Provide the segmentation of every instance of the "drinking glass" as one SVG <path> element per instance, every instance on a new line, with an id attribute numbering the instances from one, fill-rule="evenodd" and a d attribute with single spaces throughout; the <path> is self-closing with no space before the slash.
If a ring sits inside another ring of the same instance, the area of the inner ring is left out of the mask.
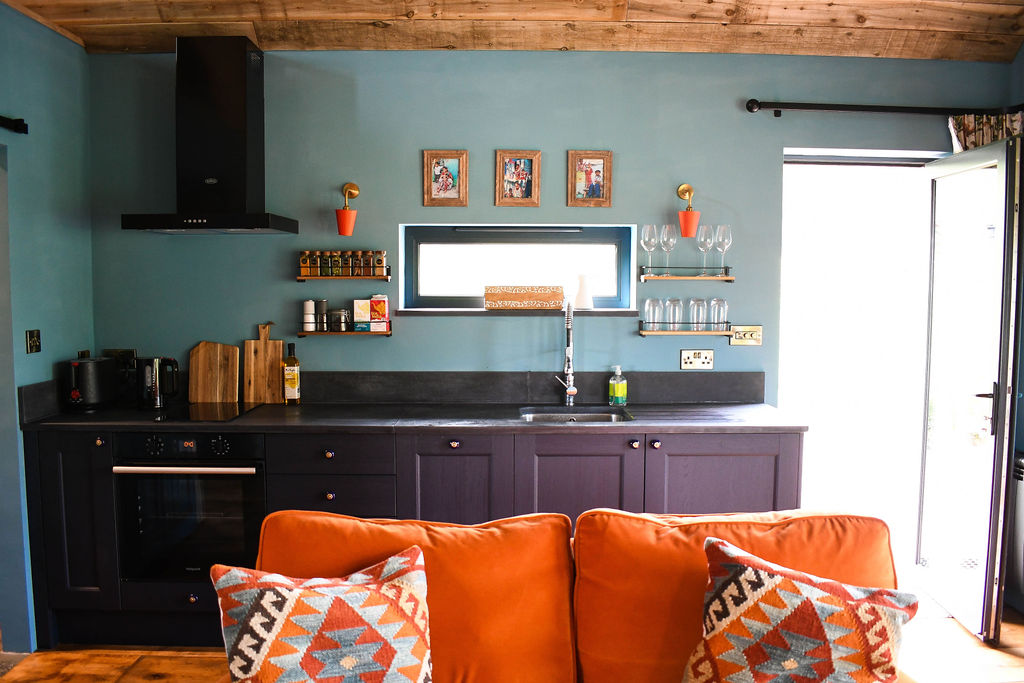
<path id="1" fill-rule="evenodd" d="M 648 254 L 648 269 L 652 269 L 652 253 L 658 246 L 659 242 L 658 229 L 656 225 L 652 224 L 643 224 L 640 237 L 640 245 Z"/>
<path id="2" fill-rule="evenodd" d="M 669 262 L 669 254 L 674 248 L 679 237 L 679 229 L 678 225 L 669 224 L 661 226 L 660 239 L 660 247 L 666 254 L 666 274 L 668 274 Z"/>
<path id="3" fill-rule="evenodd" d="M 733 239 L 730 225 L 719 225 L 716 230 L 715 237 L 714 246 L 722 255 L 721 272 L 722 276 L 726 274 L 725 265 L 725 253 L 731 246 Z"/>
<path id="4" fill-rule="evenodd" d="M 695 298 L 688 299 L 689 320 L 692 330 L 697 331 L 704 331 L 707 318 L 707 302 L 704 298 Z"/>
<path id="5" fill-rule="evenodd" d="M 702 255 L 702 270 L 699 276 L 707 276 L 707 254 L 713 246 L 715 235 L 713 226 L 705 224 L 699 226 L 696 236 L 696 244 Z"/>
<path id="6" fill-rule="evenodd" d="M 684 305 L 682 299 L 678 298 L 669 298 L 664 302 L 665 316 L 667 324 L 667 329 L 676 331 L 684 329 L 685 313 Z"/>
<path id="7" fill-rule="evenodd" d="M 661 299 L 653 298 L 647 298 L 644 303 L 644 330 L 655 330 L 662 329 L 662 324 L 664 317 L 664 305 Z"/>
<path id="8" fill-rule="evenodd" d="M 722 298 L 714 298 L 710 300 L 709 311 L 709 319 L 711 329 L 723 331 L 727 329 L 728 315 L 728 304 L 726 300 Z"/>

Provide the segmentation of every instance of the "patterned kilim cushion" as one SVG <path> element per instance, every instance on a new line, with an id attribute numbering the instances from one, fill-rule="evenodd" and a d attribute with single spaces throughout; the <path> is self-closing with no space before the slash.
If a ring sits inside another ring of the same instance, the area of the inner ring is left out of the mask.
<path id="1" fill-rule="evenodd" d="M 371 567 L 342 578 L 295 579 L 255 570 L 214 565 L 210 574 L 218 594 L 225 646 L 232 680 L 258 683 L 312 681 L 338 683 L 425 683 L 431 680 L 426 578 L 421 548 L 414 546 Z"/>
<path id="2" fill-rule="evenodd" d="M 704 544 L 711 572 L 704 613 L 704 638 L 688 662 L 683 683 L 834 683 L 897 682 L 898 675 L 895 662 L 903 625 L 917 612 L 917 597 L 901 591 L 851 586 L 776 565 L 749 554 L 720 539 L 708 538 Z"/>

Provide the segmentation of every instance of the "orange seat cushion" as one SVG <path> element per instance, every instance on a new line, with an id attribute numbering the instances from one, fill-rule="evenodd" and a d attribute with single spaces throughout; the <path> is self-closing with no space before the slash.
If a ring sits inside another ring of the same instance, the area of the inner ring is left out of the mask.
<path id="1" fill-rule="evenodd" d="M 282 511 L 269 514 L 263 523 L 256 569 L 297 577 L 340 577 L 369 566 L 416 544 L 423 550 L 428 587 L 433 680 L 448 683 L 571 683 L 576 677 L 572 629 L 571 602 L 573 567 L 570 545 L 571 521 L 560 514 L 535 514 L 467 526 L 424 521 L 370 520 L 312 511 Z"/>
<path id="2" fill-rule="evenodd" d="M 579 667 L 582 683 L 619 683 L 629 681 L 677 683 L 682 679 L 688 657 L 701 640 L 704 596 L 709 577 L 704 541 L 709 536 L 723 539 L 768 561 L 845 583 L 883 588 L 897 587 L 887 525 L 879 519 L 849 515 L 822 515 L 799 511 L 707 516 L 633 514 L 615 510 L 598 509 L 583 513 L 577 520 L 574 543 L 576 567 L 574 599 Z"/>

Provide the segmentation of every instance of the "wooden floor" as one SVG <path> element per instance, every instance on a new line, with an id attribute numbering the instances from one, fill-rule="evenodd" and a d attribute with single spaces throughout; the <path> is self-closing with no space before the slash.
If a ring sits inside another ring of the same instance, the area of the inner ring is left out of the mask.
<path id="1" fill-rule="evenodd" d="M 1024 683 L 1024 617 L 1010 609 L 1005 616 L 1000 646 L 996 648 L 983 644 L 935 605 L 923 603 L 918 615 L 905 627 L 899 667 L 917 683 Z M 157 681 L 178 681 L 192 683 L 219 683 L 227 681 L 224 651 L 219 648 L 193 649 L 74 648 L 33 653 L 0 679 L 4 683 L 48 682 L 53 683 L 141 683 Z"/>

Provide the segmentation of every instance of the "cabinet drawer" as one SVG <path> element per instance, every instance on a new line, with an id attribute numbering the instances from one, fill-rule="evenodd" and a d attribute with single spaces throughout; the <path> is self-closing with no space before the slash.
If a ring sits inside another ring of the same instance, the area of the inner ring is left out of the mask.
<path id="1" fill-rule="evenodd" d="M 269 511 L 288 509 L 316 510 L 362 517 L 394 517 L 396 513 L 396 481 L 394 476 L 360 475 L 330 475 L 316 476 L 287 474 L 267 476 L 267 502 Z"/>
<path id="2" fill-rule="evenodd" d="M 394 436 L 386 434 L 364 434 L 326 433 L 307 435 L 268 435 L 266 441 L 267 471 L 271 473 L 335 474 L 395 474 L 395 453 Z"/>

